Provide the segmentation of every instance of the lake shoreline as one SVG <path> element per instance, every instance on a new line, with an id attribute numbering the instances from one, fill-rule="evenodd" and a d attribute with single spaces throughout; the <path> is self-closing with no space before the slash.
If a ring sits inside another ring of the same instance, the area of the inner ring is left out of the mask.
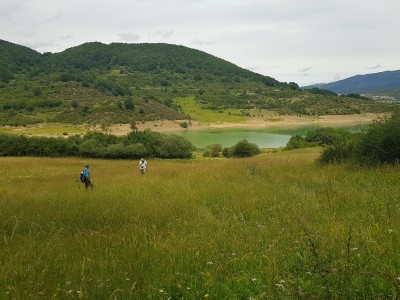
<path id="1" fill-rule="evenodd" d="M 280 128 L 290 128 L 315 125 L 317 126 L 336 127 L 343 127 L 357 125 L 365 125 L 383 116 L 382 114 L 374 114 L 345 115 L 306 116 L 280 116 L 269 118 L 253 118 L 241 123 L 227 123 L 229 122 L 211 123 L 207 124 L 194 121 L 190 123 L 186 120 L 163 120 L 140 123 L 137 124 L 138 131 L 142 131 L 148 129 L 159 132 L 184 131 L 215 129 L 245 129 Z M 110 132 L 117 135 L 129 133 L 132 130 L 125 125 L 120 124 L 111 126 L 108 130 Z M 186 121 L 189 125 L 188 128 L 183 128 L 180 124 Z"/>
<path id="2" fill-rule="evenodd" d="M 138 131 L 151 130 L 157 132 L 167 133 L 219 129 L 242 129 L 293 128 L 308 126 L 339 127 L 345 127 L 359 125 L 365 125 L 385 115 L 383 114 L 364 113 L 366 114 L 346 115 L 305 116 L 290 116 L 288 115 L 265 118 L 249 118 L 247 121 L 238 123 L 221 122 L 215 123 L 203 123 L 193 120 L 190 121 L 186 119 L 180 120 L 162 120 L 143 122 L 137 122 L 136 126 Z M 128 134 L 133 131 L 130 124 L 115 124 L 105 127 L 98 125 L 91 126 L 85 125 L 79 125 L 42 123 L 34 125 L 24 126 L 1 126 L 0 132 L 18 134 L 23 134 L 33 136 L 45 136 L 49 137 L 56 136 L 81 135 L 88 131 L 95 131 L 118 136 L 123 136 Z M 181 126 L 185 121 L 188 125 L 187 129 Z"/>

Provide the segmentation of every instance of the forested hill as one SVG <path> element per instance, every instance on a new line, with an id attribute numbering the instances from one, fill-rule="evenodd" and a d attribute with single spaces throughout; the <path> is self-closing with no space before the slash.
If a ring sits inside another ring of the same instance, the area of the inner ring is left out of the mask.
<path id="1" fill-rule="evenodd" d="M 61 53 L 52 55 L 49 58 L 46 62 L 46 66 L 59 71 L 72 70 L 91 70 L 95 69 L 108 70 L 114 68 L 121 68 L 128 72 L 165 72 L 196 75 L 206 75 L 232 77 L 246 78 L 250 80 L 259 81 L 272 86 L 279 85 L 278 81 L 270 77 L 265 76 L 246 70 L 226 61 L 201 51 L 181 46 L 166 44 L 130 44 L 114 43 L 107 45 L 97 42 L 95 43 L 87 43 L 80 46 L 68 49 Z"/>
<path id="2" fill-rule="evenodd" d="M 14 75 L 20 72 L 24 72 L 32 67 L 39 66 L 42 60 L 42 55 L 39 53 L 29 48 L 11 43 L 6 41 L 0 40 L 0 82 L 6 83 L 12 79 Z"/>
<path id="3" fill-rule="evenodd" d="M 182 109 L 180 99 L 191 99 L 197 107 L 231 115 L 252 116 L 264 116 L 274 114 L 316 115 L 321 114 L 344 114 L 387 109 L 362 100 L 317 92 L 301 91 L 295 82 L 284 83 L 239 67 L 231 63 L 201 51 L 182 46 L 166 44 L 133 44 L 113 43 L 108 45 L 97 42 L 87 43 L 66 50 L 59 53 L 40 53 L 23 46 L 0 40 L 0 125 L 19 125 L 46 122 L 112 124 L 161 119 L 191 119 L 190 111 Z"/>
<path id="4" fill-rule="evenodd" d="M 224 60 L 201 51 L 181 46 L 166 44 L 133 44 L 113 43 L 108 45 L 97 42 L 87 43 L 66 50 L 60 53 L 48 53 L 41 54 L 29 48 L 0 40 L 0 61 L 2 68 L 2 74 L 7 74 L 10 80 L 12 75 L 20 71 L 52 72 L 59 72 L 63 74 L 70 71 L 79 72 L 97 70 L 105 71 L 118 68 L 126 72 L 153 72 L 157 73 L 165 71 L 174 73 L 218 76 L 246 78 L 250 80 L 262 82 L 270 86 L 282 85 L 278 81 L 270 77 L 261 75 L 239 67 Z M 8 78 L 2 78 L 3 83 Z"/>

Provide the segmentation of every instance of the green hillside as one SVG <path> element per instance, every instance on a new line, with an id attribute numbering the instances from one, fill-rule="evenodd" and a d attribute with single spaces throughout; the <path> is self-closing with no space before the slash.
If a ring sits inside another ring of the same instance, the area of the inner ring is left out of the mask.
<path id="1" fill-rule="evenodd" d="M 194 99 L 196 105 L 201 108 L 246 117 L 256 116 L 261 117 L 282 114 L 309 115 L 348 114 L 364 112 L 380 112 L 394 109 L 391 105 L 375 103 L 368 100 L 345 96 L 318 94 L 300 90 L 296 83 L 282 83 L 272 78 L 246 70 L 224 60 L 200 51 L 182 46 L 163 44 L 128 44 L 114 43 L 107 45 L 98 42 L 88 43 L 57 53 L 39 53 L 26 47 L 0 40 L 0 125 L 21 125 L 48 122 L 73 123 L 77 124 L 88 123 L 97 124 L 132 123 L 140 121 L 163 119 L 191 119 L 190 112 L 180 108 L 180 99 Z"/>

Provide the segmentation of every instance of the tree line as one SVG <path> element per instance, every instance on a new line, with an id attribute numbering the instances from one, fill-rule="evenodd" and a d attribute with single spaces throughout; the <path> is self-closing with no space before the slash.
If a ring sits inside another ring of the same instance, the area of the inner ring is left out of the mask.
<path id="1" fill-rule="evenodd" d="M 55 157 L 85 157 L 115 159 L 137 159 L 141 157 L 173 159 L 171 158 L 188 158 L 192 157 L 192 153 L 195 148 L 193 144 L 184 138 L 176 135 L 169 135 L 146 130 L 131 133 L 126 136 L 120 137 L 112 135 L 95 132 L 90 132 L 82 136 L 72 136 L 67 138 L 59 137 L 55 138 L 43 137 L 30 137 L 5 134 L 0 134 L 0 156 L 32 156 Z"/>

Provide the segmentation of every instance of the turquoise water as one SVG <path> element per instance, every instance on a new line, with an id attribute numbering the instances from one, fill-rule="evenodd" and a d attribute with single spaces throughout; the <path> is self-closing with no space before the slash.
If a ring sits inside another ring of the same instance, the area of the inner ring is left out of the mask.
<path id="1" fill-rule="evenodd" d="M 231 147 L 239 141 L 245 139 L 250 142 L 256 144 L 261 148 L 276 148 L 285 147 L 292 135 L 304 135 L 309 130 L 318 126 L 306 126 L 308 127 L 284 128 L 274 128 L 252 129 L 214 129 L 172 132 L 171 133 L 181 136 L 193 143 L 196 147 L 201 148 L 208 145 L 215 144 L 221 144 L 225 147 Z M 343 127 L 349 130 L 354 131 L 360 130 L 366 126 L 358 125 L 357 126 Z"/>

